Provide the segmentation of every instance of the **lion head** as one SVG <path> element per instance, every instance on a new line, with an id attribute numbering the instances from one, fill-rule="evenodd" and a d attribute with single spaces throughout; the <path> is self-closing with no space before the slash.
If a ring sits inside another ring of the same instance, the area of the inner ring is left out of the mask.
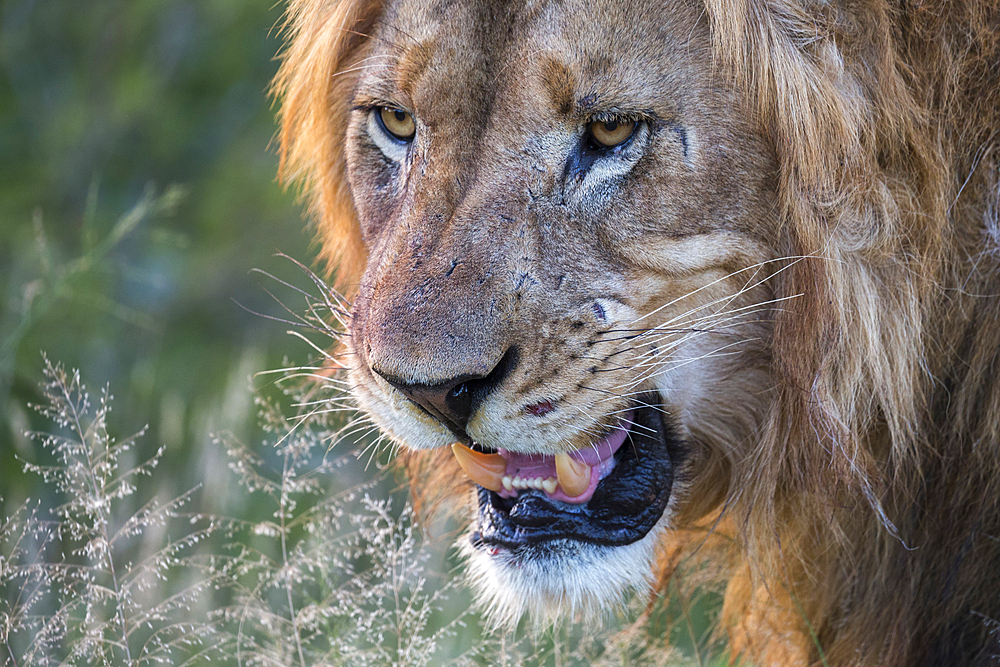
<path id="1" fill-rule="evenodd" d="M 285 175 L 304 181 L 325 254 L 354 298 L 348 340 L 350 382 L 359 404 L 383 432 L 415 454 L 413 485 L 425 493 L 470 499 L 474 517 L 464 544 L 475 586 L 499 622 L 600 610 L 665 574 L 664 556 L 722 533 L 729 576 L 725 618 L 737 649 L 764 662 L 853 661 L 915 665 L 916 655 L 986 656 L 990 630 L 968 614 L 1000 614 L 1000 595 L 983 595 L 973 579 L 1000 563 L 998 510 L 976 494 L 1000 491 L 1000 395 L 984 370 L 999 362 L 997 245 L 988 245 L 998 209 L 996 14 L 967 5 L 900 18 L 889 4 L 690 0 L 558 2 L 293 0 L 289 14 L 289 45 L 278 80 Z M 922 603 L 941 616 L 922 620 L 886 606 Z M 955 549 L 976 555 L 955 564 Z"/>

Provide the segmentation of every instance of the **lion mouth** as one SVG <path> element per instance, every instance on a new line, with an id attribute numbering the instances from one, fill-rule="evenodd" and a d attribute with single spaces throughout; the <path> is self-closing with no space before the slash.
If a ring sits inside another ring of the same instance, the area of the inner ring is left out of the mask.
<path id="1" fill-rule="evenodd" d="M 641 539 L 653 528 L 667 507 L 672 487 L 676 438 L 665 422 L 662 410 L 651 401 L 640 401 L 609 433 L 590 448 L 567 455 L 518 454 L 501 450 L 483 457 L 484 463 L 493 466 L 488 475 L 480 471 L 472 477 L 479 483 L 478 500 L 479 510 L 478 527 L 471 537 L 474 547 L 490 549 L 511 549 L 558 540 L 571 540 L 604 546 L 623 546 Z M 468 471 L 467 464 L 459 453 L 459 460 Z"/>

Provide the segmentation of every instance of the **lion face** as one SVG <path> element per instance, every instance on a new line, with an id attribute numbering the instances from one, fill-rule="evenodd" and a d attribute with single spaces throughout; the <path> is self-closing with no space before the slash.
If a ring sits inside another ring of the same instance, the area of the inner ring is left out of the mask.
<path id="1" fill-rule="evenodd" d="M 373 27 L 352 103 L 346 154 L 350 186 L 368 259 L 350 324 L 351 382 L 362 407 L 392 439 L 417 450 L 455 446 L 457 460 L 476 484 L 477 516 L 466 546 L 474 579 L 499 619 L 598 608 L 649 579 L 658 542 L 672 529 L 718 506 L 730 491 L 729 474 L 752 444 L 771 400 L 770 343 L 774 293 L 770 282 L 779 248 L 774 158 L 753 127 L 743 100 L 714 76 L 708 26 L 696 8 L 677 3 L 591 2 L 460 2 L 390 1 Z"/>

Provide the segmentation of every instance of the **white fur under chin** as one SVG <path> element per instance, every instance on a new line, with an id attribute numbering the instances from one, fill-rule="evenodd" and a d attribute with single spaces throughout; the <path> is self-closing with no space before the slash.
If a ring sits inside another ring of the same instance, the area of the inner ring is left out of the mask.
<path id="1" fill-rule="evenodd" d="M 666 529 L 668 511 L 645 537 L 631 544 L 617 547 L 596 546 L 568 540 L 551 542 L 544 555 L 516 556 L 504 548 L 495 555 L 473 547 L 467 535 L 461 539 L 463 553 L 467 559 L 467 573 L 481 610 L 486 614 L 488 623 L 494 628 L 513 629 L 526 612 L 537 627 L 580 616 L 586 622 L 597 622 L 610 613 L 623 608 L 630 594 L 651 591 L 653 566 L 660 534 Z"/>

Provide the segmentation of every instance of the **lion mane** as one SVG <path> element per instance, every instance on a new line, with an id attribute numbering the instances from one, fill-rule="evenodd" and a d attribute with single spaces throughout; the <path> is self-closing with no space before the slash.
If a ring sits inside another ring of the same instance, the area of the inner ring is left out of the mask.
<path id="1" fill-rule="evenodd" d="M 986 665 L 1000 659 L 1000 244 L 1000 5 L 991 0 L 691 0 L 701 4 L 711 37 L 714 75 L 746 99 L 746 112 L 775 156 L 779 255 L 801 259 L 772 277 L 775 299 L 788 298 L 773 314 L 771 398 L 754 442 L 724 474 L 722 494 L 692 508 L 686 526 L 702 524 L 731 537 L 718 555 L 728 578 L 722 619 L 735 652 L 758 664 L 895 665 Z M 336 270 L 338 285 L 353 292 L 366 264 L 344 150 L 352 97 L 383 3 L 371 0 L 291 0 L 285 24 L 287 45 L 274 89 L 280 105 L 281 174 L 300 184 L 317 230 L 321 260 Z M 418 476 L 437 470 L 446 501 L 467 496 L 468 485 L 452 483 L 453 460 L 436 452 L 419 452 L 408 463 Z M 709 548 L 679 529 L 661 564 L 663 586 L 683 549 Z"/>

